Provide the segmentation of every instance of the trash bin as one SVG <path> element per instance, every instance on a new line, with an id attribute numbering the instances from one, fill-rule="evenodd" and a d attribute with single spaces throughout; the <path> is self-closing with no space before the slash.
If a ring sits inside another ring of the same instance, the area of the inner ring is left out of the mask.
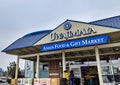
<path id="1" fill-rule="evenodd" d="M 80 85 L 80 78 L 74 78 L 73 81 L 73 85 Z"/>
<path id="2" fill-rule="evenodd" d="M 65 78 L 61 78 L 60 81 L 60 85 L 67 85 L 67 79 Z"/>

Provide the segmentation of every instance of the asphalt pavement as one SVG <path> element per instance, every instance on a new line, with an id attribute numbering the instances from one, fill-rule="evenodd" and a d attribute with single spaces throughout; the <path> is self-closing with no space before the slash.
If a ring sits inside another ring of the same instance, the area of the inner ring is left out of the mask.
<path id="1" fill-rule="evenodd" d="M 0 83 L 0 85 L 9 85 L 11 84 L 5 83 Z"/>

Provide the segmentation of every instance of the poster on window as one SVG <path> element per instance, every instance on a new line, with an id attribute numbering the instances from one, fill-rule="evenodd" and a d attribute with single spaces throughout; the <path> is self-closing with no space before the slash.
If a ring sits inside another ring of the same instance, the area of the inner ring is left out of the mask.
<path id="1" fill-rule="evenodd" d="M 41 83 L 40 79 L 36 78 L 35 80 L 34 78 L 34 85 L 41 85 Z"/>
<path id="2" fill-rule="evenodd" d="M 18 80 L 18 84 L 16 85 L 24 85 L 24 78 L 19 78 Z"/>
<path id="3" fill-rule="evenodd" d="M 24 81 L 24 85 L 32 85 L 32 79 L 30 78 L 25 78 Z"/>
<path id="4" fill-rule="evenodd" d="M 40 81 L 41 81 L 41 85 L 50 85 L 50 78 L 41 78 Z"/>
<path id="5" fill-rule="evenodd" d="M 21 79 L 18 79 L 18 84 L 16 85 L 20 85 L 21 83 Z"/>

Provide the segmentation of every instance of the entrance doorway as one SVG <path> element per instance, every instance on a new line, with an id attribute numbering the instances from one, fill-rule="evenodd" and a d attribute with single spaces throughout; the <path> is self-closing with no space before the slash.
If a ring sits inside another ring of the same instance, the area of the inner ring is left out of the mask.
<path id="1" fill-rule="evenodd" d="M 72 64 L 74 65 L 70 65 L 70 70 L 73 70 L 74 72 L 74 74 L 76 78 L 80 78 L 80 82 L 81 84 L 79 85 L 100 85 L 99 82 L 98 72 L 96 62 L 89 62 L 89 65 L 88 62 L 84 62 L 83 64 L 77 63 Z"/>
<path id="2" fill-rule="evenodd" d="M 97 66 L 81 66 L 81 75 L 82 81 L 82 85 L 99 85 L 99 79 L 97 70 Z"/>

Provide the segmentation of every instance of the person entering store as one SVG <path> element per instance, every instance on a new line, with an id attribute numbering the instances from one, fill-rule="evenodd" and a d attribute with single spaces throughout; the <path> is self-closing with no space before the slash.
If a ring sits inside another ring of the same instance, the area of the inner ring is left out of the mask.
<path id="1" fill-rule="evenodd" d="M 71 70 L 69 75 L 70 85 L 73 85 L 74 75 L 73 70 Z"/>

